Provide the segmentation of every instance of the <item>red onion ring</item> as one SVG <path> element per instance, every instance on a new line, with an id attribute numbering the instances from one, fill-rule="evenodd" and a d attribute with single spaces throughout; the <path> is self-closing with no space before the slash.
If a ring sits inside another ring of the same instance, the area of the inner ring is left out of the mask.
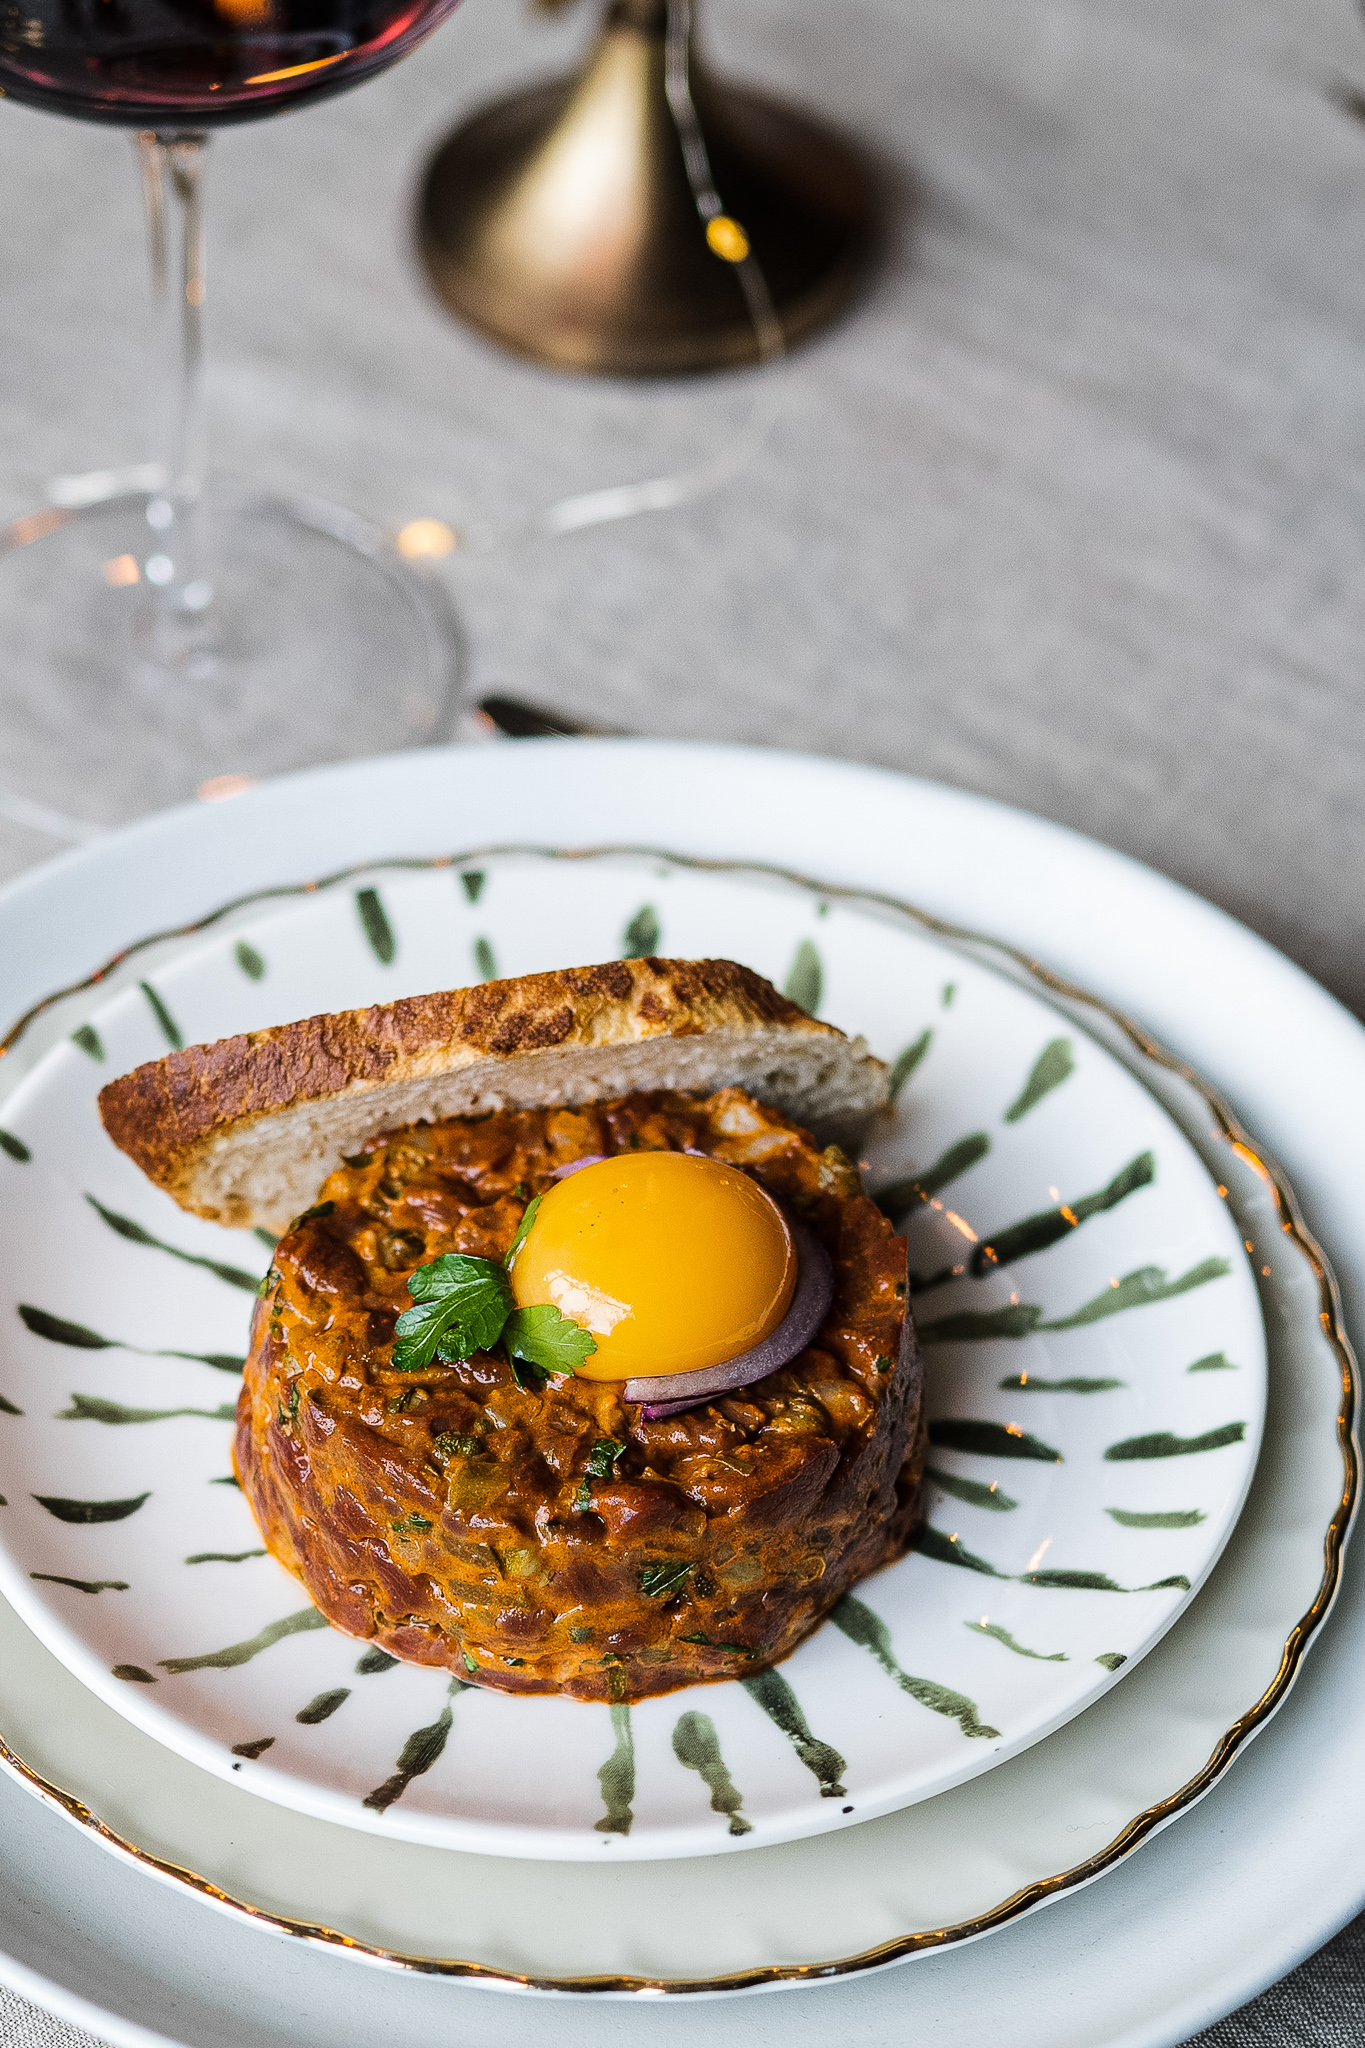
<path id="1" fill-rule="evenodd" d="M 596 1163 L 602 1163 L 609 1155 L 590 1155 L 572 1161 L 553 1170 L 551 1177 L 557 1181 L 563 1180 L 581 1169 Z"/>
<path id="2" fill-rule="evenodd" d="M 687 1373 L 650 1376 L 625 1381 L 624 1400 L 641 1404 L 642 1420 L 654 1421 L 688 1410 L 715 1396 L 755 1383 L 778 1369 L 805 1348 L 825 1317 L 833 1295 L 833 1272 L 828 1254 L 816 1235 L 788 1219 L 798 1259 L 798 1279 L 791 1303 L 778 1327 L 758 1345 L 721 1364 Z"/>

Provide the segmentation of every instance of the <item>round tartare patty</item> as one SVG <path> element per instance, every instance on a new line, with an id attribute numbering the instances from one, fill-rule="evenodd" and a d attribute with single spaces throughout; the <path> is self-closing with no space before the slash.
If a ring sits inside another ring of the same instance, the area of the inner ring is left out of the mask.
<path id="1" fill-rule="evenodd" d="M 281 1239 L 255 1320 L 237 1422 L 236 1471 L 267 1543 L 335 1626 L 413 1663 L 443 1667 L 498 1690 L 628 1702 L 697 1682 L 749 1676 L 794 1650 L 852 1583 L 903 1553 L 914 1530 L 925 1447 L 922 1368 L 908 1317 L 906 1249 L 840 1153 L 735 1088 L 706 1097 L 654 1092 L 581 1109 L 510 1111 L 411 1127 L 378 1138 L 326 1181 L 318 1204 Z M 760 1382 L 651 1423 L 614 1382 L 558 1378 L 540 1392 L 521 1387 L 500 1353 L 403 1373 L 391 1367 L 394 1330 L 414 1268 L 450 1251 L 502 1259 L 529 1202 L 570 1161 L 639 1149 L 696 1151 L 743 1168 L 822 1240 L 833 1262 L 834 1298 L 814 1343 Z"/>

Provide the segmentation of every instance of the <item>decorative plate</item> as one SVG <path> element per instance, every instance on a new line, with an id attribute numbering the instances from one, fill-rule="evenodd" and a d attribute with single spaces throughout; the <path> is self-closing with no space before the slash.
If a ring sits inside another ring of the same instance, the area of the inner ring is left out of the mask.
<path id="1" fill-rule="evenodd" d="M 1020 1752 L 1095 1700 L 1161 1638 L 1208 1574 L 1234 1525 L 1255 1465 L 1265 1404 L 1267 1345 L 1246 1243 L 1226 1196 L 1175 1122 L 1113 1054 L 1030 990 L 890 912 L 771 876 L 711 873 L 646 855 L 564 860 L 512 850 L 471 864 L 405 863 L 252 907 L 163 962 L 132 961 L 4 1102 L 0 1231 L 10 1253 L 0 1341 L 0 1587 L 37 1634 L 94 1692 L 182 1756 L 302 1812 L 422 1843 L 534 1858 L 671 1857 L 755 1847 L 846 1827 L 941 1792 Z M 892 1062 L 896 1105 L 863 1161 L 868 1184 L 907 1218 L 917 1323 L 929 1363 L 934 1448 L 928 1522 L 917 1553 L 864 1583 L 781 1669 L 624 1709 L 501 1697 L 378 1656 L 327 1628 L 261 1543 L 227 1463 L 235 1382 L 264 1245 L 184 1216 L 107 1142 L 94 1107 L 103 1080 L 176 1044 L 482 977 L 651 951 L 739 957 Z"/>

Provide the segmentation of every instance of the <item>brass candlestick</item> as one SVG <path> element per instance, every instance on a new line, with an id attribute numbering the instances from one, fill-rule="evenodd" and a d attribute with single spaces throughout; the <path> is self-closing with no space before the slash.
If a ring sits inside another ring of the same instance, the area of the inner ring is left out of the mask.
<path id="1" fill-rule="evenodd" d="M 580 371 L 640 376 L 674 374 L 750 364 L 820 327 L 838 311 L 853 289 L 871 237 L 874 204 L 868 178 L 848 146 L 810 116 L 756 91 L 717 82 L 697 56 L 688 0 L 611 0 L 600 35 L 580 74 L 500 101 L 474 115 L 441 146 L 428 169 L 420 201 L 418 241 L 435 288 L 453 313 L 522 356 Z M 762 278 L 741 276 L 748 250 Z"/>

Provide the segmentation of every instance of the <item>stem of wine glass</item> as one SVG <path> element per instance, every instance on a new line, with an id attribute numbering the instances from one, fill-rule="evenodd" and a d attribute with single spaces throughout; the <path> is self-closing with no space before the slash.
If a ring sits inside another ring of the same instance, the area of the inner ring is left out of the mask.
<path id="1" fill-rule="evenodd" d="M 154 539 L 144 569 L 149 594 L 141 636 L 144 650 L 157 667 L 180 671 L 207 657 L 206 614 L 214 593 L 202 557 L 200 526 L 204 447 L 202 398 L 203 312 L 206 295 L 203 219 L 203 178 L 208 138 L 201 130 L 139 133 L 137 143 L 147 205 L 153 286 L 163 329 L 162 384 L 168 394 L 161 426 L 165 485 L 148 499 L 147 517 Z"/>

